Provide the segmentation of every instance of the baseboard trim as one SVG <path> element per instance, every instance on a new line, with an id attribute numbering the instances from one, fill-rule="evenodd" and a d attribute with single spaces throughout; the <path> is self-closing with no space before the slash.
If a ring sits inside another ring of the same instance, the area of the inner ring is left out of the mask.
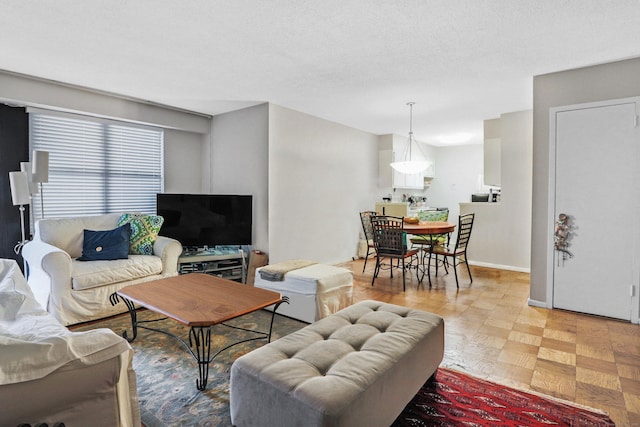
<path id="1" fill-rule="evenodd" d="M 490 268 L 520 272 L 526 273 L 530 273 L 530 268 L 526 268 L 513 266 L 496 264 L 490 263 L 480 262 L 469 260 L 469 264 L 471 265 Z"/>
<path id="2" fill-rule="evenodd" d="M 546 302 L 535 300 L 529 298 L 528 301 L 528 305 L 531 306 L 541 308 L 549 308 Z"/>

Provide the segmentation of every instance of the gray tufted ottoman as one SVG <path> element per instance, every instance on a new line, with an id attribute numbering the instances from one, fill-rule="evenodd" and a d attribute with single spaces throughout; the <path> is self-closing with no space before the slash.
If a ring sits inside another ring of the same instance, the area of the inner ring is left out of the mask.
<path id="1" fill-rule="evenodd" d="M 230 409 L 232 423 L 237 427 L 254 426 L 389 426 L 426 381 L 436 370 L 443 358 L 444 346 L 444 322 L 441 317 L 420 310 L 369 300 L 355 304 L 249 353 L 237 359 L 232 366 L 230 382 Z"/>

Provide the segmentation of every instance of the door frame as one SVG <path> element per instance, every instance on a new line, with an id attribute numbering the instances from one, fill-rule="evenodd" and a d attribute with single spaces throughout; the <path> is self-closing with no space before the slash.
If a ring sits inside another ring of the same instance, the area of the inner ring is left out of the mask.
<path id="1" fill-rule="evenodd" d="M 638 116 L 640 113 L 640 96 L 632 97 L 561 106 L 555 107 L 549 109 L 549 162 L 548 201 L 547 224 L 551 225 L 548 230 L 547 239 L 547 293 L 546 298 L 547 302 L 546 306 L 550 309 L 554 308 L 553 298 L 555 282 L 554 281 L 554 264 L 555 220 L 556 203 L 556 155 L 557 133 L 557 124 L 556 120 L 558 113 L 575 110 L 605 107 L 633 103 L 636 107 L 636 127 L 639 126 L 638 121 Z M 633 285 L 633 295 L 630 295 L 631 301 L 631 311 L 630 322 L 636 324 L 640 324 L 640 286 L 636 285 L 640 282 L 640 273 L 634 265 L 635 270 L 636 284 Z M 640 246 L 640 241 L 635 243 Z"/>

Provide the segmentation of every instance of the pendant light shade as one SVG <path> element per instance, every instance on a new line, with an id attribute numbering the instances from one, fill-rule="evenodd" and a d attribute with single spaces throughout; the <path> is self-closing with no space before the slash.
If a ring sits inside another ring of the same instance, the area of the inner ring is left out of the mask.
<path id="1" fill-rule="evenodd" d="M 415 144 L 422 153 L 424 159 L 424 153 L 414 138 L 412 130 L 412 109 L 415 102 L 410 102 L 406 104 L 410 107 L 410 121 L 409 142 L 403 160 L 391 163 L 390 166 L 397 171 L 404 174 L 415 174 L 424 171 L 429 167 L 431 163 L 425 160 L 414 160 L 412 156 L 412 145 Z"/>
<path id="2" fill-rule="evenodd" d="M 413 161 L 408 161 L 394 162 L 389 165 L 393 168 L 399 172 L 405 174 L 415 174 L 421 172 L 425 170 L 429 167 L 430 163 L 426 161 L 422 161 L 412 160 Z"/>

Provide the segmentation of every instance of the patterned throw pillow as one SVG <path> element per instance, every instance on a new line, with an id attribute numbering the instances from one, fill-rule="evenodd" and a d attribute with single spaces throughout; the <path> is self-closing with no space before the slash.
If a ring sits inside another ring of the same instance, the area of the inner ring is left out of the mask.
<path id="1" fill-rule="evenodd" d="M 129 253 L 141 255 L 153 255 L 153 246 L 164 220 L 162 216 L 157 216 L 138 214 L 123 214 L 118 221 L 119 226 L 127 223 L 131 223 L 131 232 Z"/>

